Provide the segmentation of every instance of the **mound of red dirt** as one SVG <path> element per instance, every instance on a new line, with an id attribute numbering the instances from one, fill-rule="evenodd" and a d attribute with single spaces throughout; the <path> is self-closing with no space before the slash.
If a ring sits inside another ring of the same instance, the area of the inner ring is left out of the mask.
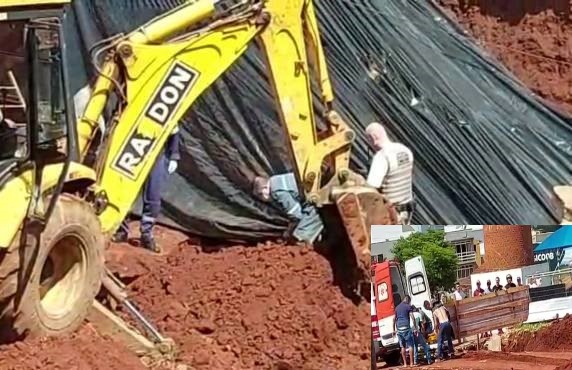
<path id="1" fill-rule="evenodd" d="M 572 350 L 572 316 L 568 315 L 563 319 L 556 321 L 534 333 L 528 332 L 518 333 L 509 337 L 507 346 L 504 349 L 509 352 L 536 351 Z"/>
<path id="2" fill-rule="evenodd" d="M 537 94 L 572 114 L 572 24 L 571 17 L 572 0 L 541 0 L 529 1 L 499 0 L 435 0 L 452 16 L 489 51 Z"/>
<path id="3" fill-rule="evenodd" d="M 561 365 L 567 361 L 559 358 L 554 358 L 544 357 L 529 355 L 516 355 L 513 353 L 486 351 L 480 351 L 478 352 L 467 352 L 461 359 L 474 361 L 491 360 L 513 361 L 517 361 L 520 363 L 524 363 L 542 365 L 552 365 L 556 366 Z"/>
<path id="4" fill-rule="evenodd" d="M 253 247 L 238 246 L 223 248 L 211 253 L 204 253 L 201 248 L 183 243 L 168 250 L 165 256 L 159 257 L 138 251 L 129 252 L 132 248 L 125 246 L 115 246 L 110 254 L 114 268 L 125 280 L 134 280 L 129 285 L 133 300 L 164 334 L 174 339 L 180 351 L 178 360 L 199 369 L 257 369 L 264 368 L 287 369 L 353 369 L 366 368 L 370 354 L 369 304 L 357 306 L 341 294 L 334 284 L 330 265 L 324 257 L 311 250 L 300 247 L 270 244 Z M 173 245 L 164 234 L 162 244 Z"/>
<path id="5" fill-rule="evenodd" d="M 59 370 L 80 369 L 105 370 L 145 369 L 137 356 L 121 345 L 108 338 L 99 336 L 90 325 L 86 325 L 73 335 L 57 338 L 29 340 L 5 346 L 0 346 L 0 369 L 7 370 Z"/>

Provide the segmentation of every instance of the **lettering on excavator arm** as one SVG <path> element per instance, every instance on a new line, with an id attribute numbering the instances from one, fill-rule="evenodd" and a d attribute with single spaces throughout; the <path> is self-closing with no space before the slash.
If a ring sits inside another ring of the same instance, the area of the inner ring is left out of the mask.
<path id="1" fill-rule="evenodd" d="M 172 119 L 173 113 L 177 111 L 181 103 L 186 97 L 199 76 L 198 72 L 180 62 L 175 62 L 166 76 L 145 112 L 145 117 L 163 126 Z M 156 142 L 156 138 L 152 137 L 148 137 L 138 131 L 139 124 L 141 121 L 140 119 L 131 132 L 128 140 L 119 153 L 113 165 L 113 169 L 134 180 L 138 178 L 137 168 L 140 163 L 144 162 L 148 153 L 152 150 Z"/>

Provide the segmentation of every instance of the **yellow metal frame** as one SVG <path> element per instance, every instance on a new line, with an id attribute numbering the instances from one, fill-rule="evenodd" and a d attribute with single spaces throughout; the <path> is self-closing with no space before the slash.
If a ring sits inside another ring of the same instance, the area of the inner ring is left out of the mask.
<path id="1" fill-rule="evenodd" d="M 20 8 L 28 7 L 32 7 L 52 5 L 60 5 L 67 4 L 71 3 L 71 0 L 0 0 L 0 10 L 7 8 L 22 7 Z"/>
<path id="2" fill-rule="evenodd" d="M 0 193 L 0 204 L 3 204 L 3 210 L 0 214 L 0 248 L 7 248 L 11 244 L 13 239 L 21 228 L 28 211 L 34 189 L 33 176 L 33 170 L 30 169 L 19 175 L 8 180 L 2 187 Z M 96 174 L 94 170 L 83 165 L 71 162 L 65 181 L 83 181 L 87 186 L 96 182 Z M 42 171 L 41 192 L 43 194 L 47 191 L 56 187 L 60 176 L 63 170 L 64 163 L 60 163 L 46 166 Z"/>
<path id="3" fill-rule="evenodd" d="M 214 0 L 196 0 L 180 7 L 140 28 L 116 42 L 101 69 L 101 74 L 95 84 L 92 98 L 87 106 L 78 128 L 80 151 L 85 154 L 94 136 L 98 121 L 116 84 L 112 81 L 123 81 L 125 88 L 120 94 L 125 96 L 124 108 L 109 138 L 105 157 L 99 165 L 98 190 L 105 190 L 110 204 L 100 216 L 105 233 L 114 232 L 128 212 L 168 137 L 184 114 L 201 94 L 244 53 L 250 43 L 257 37 L 265 51 L 281 119 L 290 141 L 298 175 L 309 198 L 316 201 L 321 190 L 321 164 L 328 158 L 333 159 L 337 175 L 347 174 L 353 133 L 334 111 L 329 111 L 330 125 L 328 138 L 318 140 L 310 83 L 311 66 L 317 72 L 324 104 L 331 106 L 333 95 L 312 0 L 269 0 L 253 3 L 250 9 L 241 15 L 220 19 L 178 41 L 165 41 L 213 15 L 215 11 Z M 182 91 L 183 96 L 166 123 L 158 123 L 144 113 L 176 67 L 194 72 L 196 78 L 189 90 Z M 135 144 L 145 154 L 128 175 L 117 166 L 120 156 L 125 155 L 126 147 Z"/>

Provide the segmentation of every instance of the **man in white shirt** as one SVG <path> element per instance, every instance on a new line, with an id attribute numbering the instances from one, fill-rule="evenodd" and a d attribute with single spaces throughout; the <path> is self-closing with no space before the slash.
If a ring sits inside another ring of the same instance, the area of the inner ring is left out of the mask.
<path id="1" fill-rule="evenodd" d="M 465 298 L 466 297 L 464 292 L 461 290 L 460 285 L 458 282 L 455 286 L 454 294 L 455 300 L 459 301 Z"/>
<path id="2" fill-rule="evenodd" d="M 380 123 L 374 122 L 369 125 L 366 129 L 366 133 L 376 152 L 373 158 L 367 179 L 368 185 L 379 189 L 389 202 L 395 206 L 399 216 L 399 221 L 403 224 L 410 224 L 414 209 L 412 185 L 412 181 L 413 163 L 414 159 L 411 150 L 403 144 L 391 141 L 388 136 L 385 129 Z"/>

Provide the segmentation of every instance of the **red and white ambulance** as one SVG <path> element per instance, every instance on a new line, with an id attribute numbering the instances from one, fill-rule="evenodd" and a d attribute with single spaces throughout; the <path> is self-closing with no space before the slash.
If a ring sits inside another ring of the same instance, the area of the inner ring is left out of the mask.
<path id="1" fill-rule="evenodd" d="M 417 256 L 405 262 L 404 267 L 406 271 L 402 272 L 398 262 L 394 261 L 385 261 L 377 263 L 372 267 L 372 334 L 375 326 L 378 334 L 376 344 L 374 336 L 372 345 L 376 350 L 376 357 L 380 356 L 389 365 L 397 365 L 400 360 L 400 350 L 397 336 L 393 334 L 395 308 L 403 299 L 406 294 L 410 296 L 412 305 L 422 308 L 424 301 L 431 301 L 431 294 L 424 264 L 421 257 Z M 429 318 L 433 318 L 430 311 L 425 311 Z M 377 325 L 374 325 L 374 309 Z"/>

